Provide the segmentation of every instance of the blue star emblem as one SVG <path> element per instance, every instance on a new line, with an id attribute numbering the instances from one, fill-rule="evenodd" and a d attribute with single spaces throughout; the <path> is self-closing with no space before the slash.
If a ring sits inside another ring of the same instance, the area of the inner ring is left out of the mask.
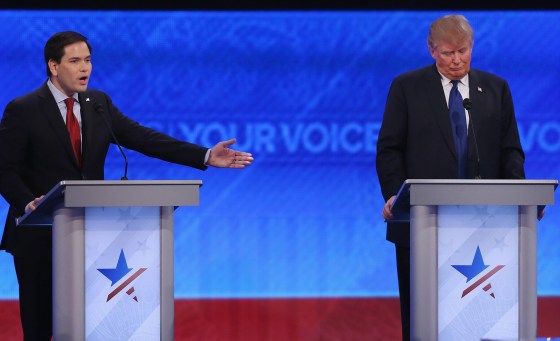
<path id="1" fill-rule="evenodd" d="M 489 265 L 484 264 L 484 261 L 479 247 L 477 245 L 477 248 L 471 265 L 453 265 L 451 266 L 462 274 L 467 278 L 466 282 L 468 282 L 479 274 L 486 269 Z"/>
<path id="2" fill-rule="evenodd" d="M 100 272 L 112 282 L 111 285 L 112 287 L 116 283 L 128 273 L 133 269 L 128 267 L 124 253 L 122 248 L 120 254 L 117 264 L 115 268 L 103 269 L 98 269 L 99 273 Z"/>

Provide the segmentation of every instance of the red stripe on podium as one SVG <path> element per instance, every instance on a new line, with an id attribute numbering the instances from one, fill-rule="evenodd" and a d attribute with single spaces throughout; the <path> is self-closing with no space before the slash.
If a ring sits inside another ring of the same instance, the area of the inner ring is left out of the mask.
<path id="1" fill-rule="evenodd" d="M 466 296 L 469 293 L 480 285 L 488 279 L 497 272 L 505 266 L 503 265 L 498 265 L 488 273 L 482 277 L 466 289 L 463 292 L 462 297 Z"/>
<path id="2" fill-rule="evenodd" d="M 107 303 L 110 300 L 121 291 L 129 284 L 147 269 L 148 268 L 140 268 L 140 269 L 136 271 L 133 275 L 126 280 L 108 295 L 107 299 Z"/>

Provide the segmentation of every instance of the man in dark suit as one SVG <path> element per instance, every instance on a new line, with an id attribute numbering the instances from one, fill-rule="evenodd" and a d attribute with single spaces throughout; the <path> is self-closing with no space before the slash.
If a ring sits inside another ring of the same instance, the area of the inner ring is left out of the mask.
<path id="1" fill-rule="evenodd" d="M 448 15 L 432 22 L 428 38 L 428 48 L 436 64 L 402 74 L 394 79 L 390 88 L 378 140 L 376 166 L 382 193 L 386 203 L 382 211 L 383 218 L 388 221 L 387 239 L 395 244 L 396 248 L 403 340 L 410 340 L 409 320 L 410 316 L 410 250 L 409 246 L 410 224 L 392 222 L 391 206 L 400 187 L 405 179 L 455 179 L 459 178 L 508 179 L 524 179 L 524 154 L 520 142 L 512 98 L 508 84 L 504 79 L 486 72 L 470 68 L 471 56 L 473 45 L 473 30 L 465 17 L 460 15 Z M 462 120 L 450 117 L 449 98 L 457 95 L 461 99 L 471 98 L 472 108 L 470 117 L 466 115 L 461 104 Z M 465 139 L 463 154 L 458 140 L 460 126 L 464 127 Z M 460 162 L 462 154 L 464 162 Z"/>
<path id="2" fill-rule="evenodd" d="M 91 47 L 85 36 L 75 32 L 61 32 L 52 36 L 46 43 L 44 52 L 48 79 L 39 89 L 12 101 L 7 105 L 0 125 L 0 192 L 10 206 L 0 247 L 13 255 L 19 287 L 20 311 L 25 340 L 50 340 L 52 333 L 51 259 L 52 249 L 50 228 L 34 227 L 19 228 L 15 226 L 16 218 L 35 208 L 41 197 L 61 180 L 99 180 L 104 178 L 104 162 L 110 143 L 115 143 L 113 136 L 124 146 L 155 158 L 204 170 L 207 165 L 226 168 L 244 168 L 253 162 L 251 154 L 230 149 L 235 139 L 218 143 L 211 149 L 181 141 L 141 125 L 121 113 L 105 93 L 95 90 L 86 90 L 92 69 L 91 60 Z"/>

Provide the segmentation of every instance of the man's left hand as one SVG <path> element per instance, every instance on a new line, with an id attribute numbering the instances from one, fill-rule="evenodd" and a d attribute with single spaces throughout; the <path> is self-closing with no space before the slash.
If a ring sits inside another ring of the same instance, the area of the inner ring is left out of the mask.
<path id="1" fill-rule="evenodd" d="M 239 169 L 251 165 L 254 159 L 250 153 L 238 151 L 228 148 L 236 142 L 235 138 L 229 140 L 220 142 L 215 145 L 211 150 L 210 155 L 207 162 L 207 165 L 220 168 L 234 168 Z"/>

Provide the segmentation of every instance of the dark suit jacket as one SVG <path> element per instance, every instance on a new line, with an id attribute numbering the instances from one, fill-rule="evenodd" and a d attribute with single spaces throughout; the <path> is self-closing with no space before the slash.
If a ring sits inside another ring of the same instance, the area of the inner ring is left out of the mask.
<path id="1" fill-rule="evenodd" d="M 205 170 L 204 159 L 207 149 L 193 144 L 183 142 L 143 126 L 122 114 L 113 104 L 108 96 L 103 92 L 92 90 L 79 94 L 82 120 L 82 150 L 83 166 L 79 168 L 71 146 L 69 135 L 59 109 L 45 82 L 40 88 L 9 103 L 6 107 L 0 126 L 0 192 L 10 206 L 0 247 L 17 256 L 33 256 L 50 257 L 51 243 L 50 228 L 38 227 L 16 228 L 14 219 L 23 214 L 25 206 L 35 198 L 47 193 L 54 185 L 63 180 L 99 180 L 104 178 L 104 165 L 109 146 L 113 142 L 109 128 L 101 115 L 105 115 L 117 139 L 123 146 L 160 159 Z M 95 110 L 95 105 L 101 105 L 104 110 Z"/>
<path id="2" fill-rule="evenodd" d="M 457 161 L 448 108 L 440 76 L 435 65 L 429 66 L 400 75 L 393 81 L 388 94 L 382 125 L 378 137 L 376 166 L 383 197 L 387 200 L 397 192 L 405 179 L 450 179 L 457 178 Z M 524 179 L 524 155 L 520 142 L 511 93 L 507 82 L 503 79 L 483 71 L 472 69 L 469 73 L 469 94 L 472 104 L 468 138 L 468 178 L 473 178 L 479 173 L 482 179 Z M 387 239 L 402 246 L 409 246 L 409 228 L 407 224 L 388 223 Z M 480 159 L 478 164 L 474 136 L 476 136 Z"/>

